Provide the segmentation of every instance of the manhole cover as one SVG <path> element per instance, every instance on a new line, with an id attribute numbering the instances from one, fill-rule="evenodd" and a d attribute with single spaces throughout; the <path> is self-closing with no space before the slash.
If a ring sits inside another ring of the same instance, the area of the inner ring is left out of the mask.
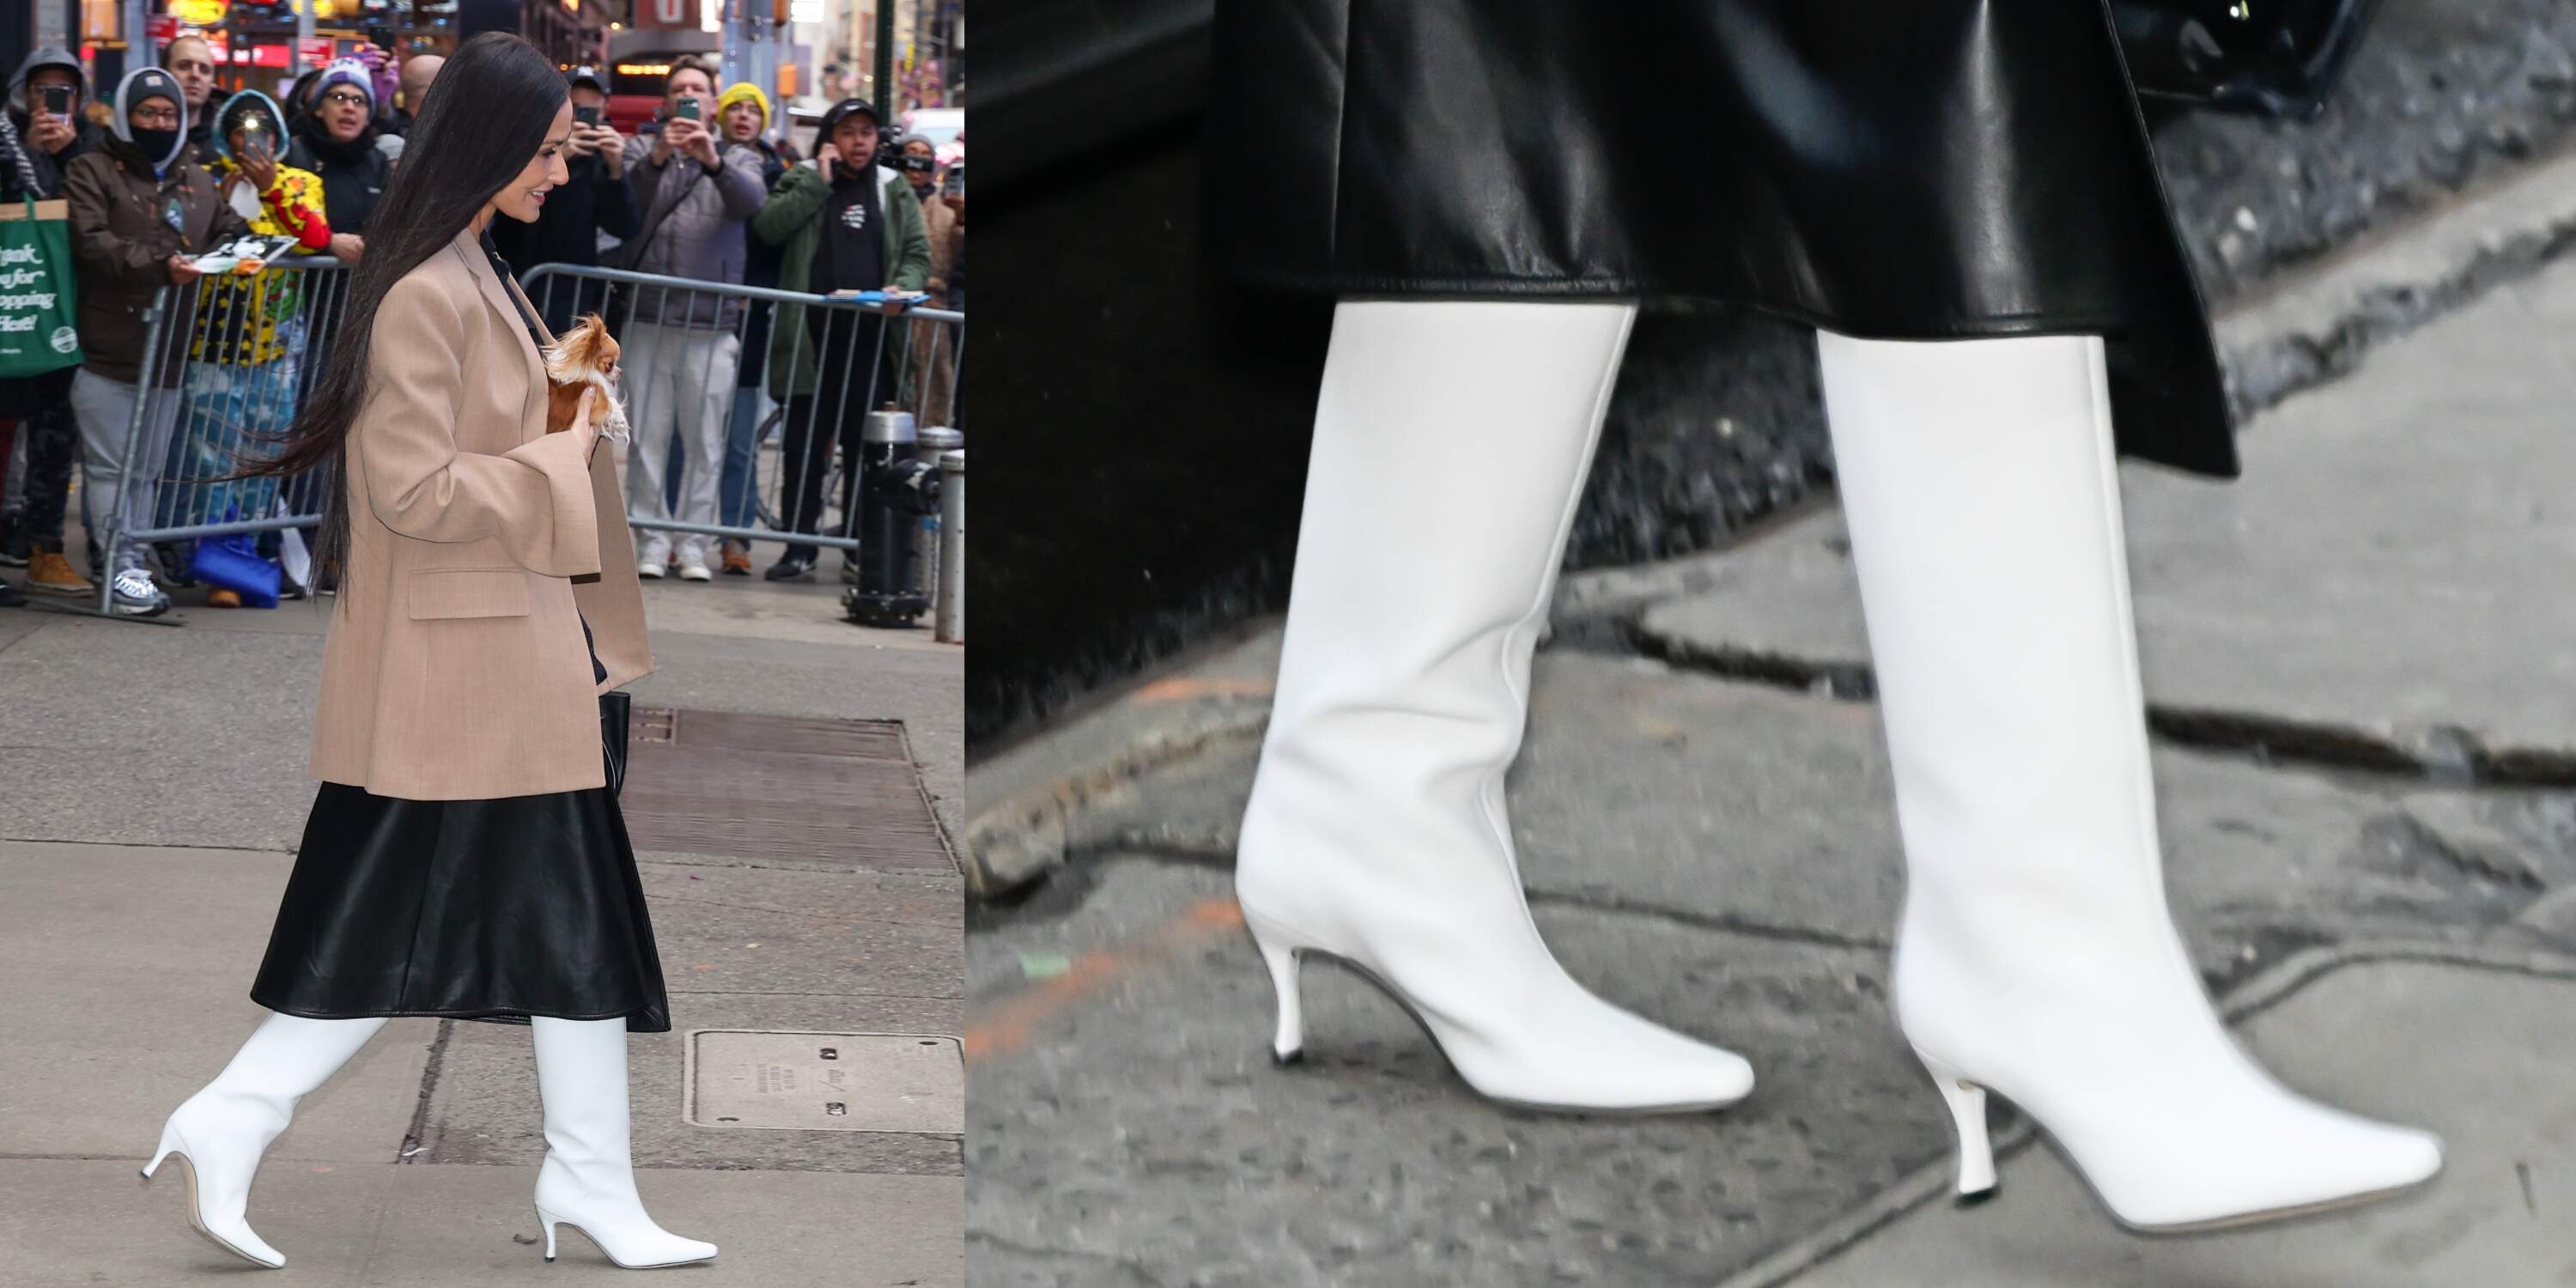
<path id="1" fill-rule="evenodd" d="M 962 1050 L 957 1038 L 936 1035 L 724 1030 L 692 1030 L 685 1054 L 685 1121 L 703 1127 L 963 1134 L 964 1123 Z"/>
<path id="2" fill-rule="evenodd" d="M 737 857 L 818 859 L 871 868 L 957 870 L 914 767 L 903 727 L 899 722 L 838 720 L 638 707 L 620 804 L 635 848 Z"/>

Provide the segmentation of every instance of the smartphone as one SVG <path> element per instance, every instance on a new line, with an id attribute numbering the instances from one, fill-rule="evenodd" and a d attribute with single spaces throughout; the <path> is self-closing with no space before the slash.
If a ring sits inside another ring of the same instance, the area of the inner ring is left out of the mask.
<path id="1" fill-rule="evenodd" d="M 601 110 L 598 106 L 576 106 L 575 111 L 575 118 L 577 123 L 588 126 L 595 126 L 599 123 Z"/>
<path id="2" fill-rule="evenodd" d="M 71 87 L 62 85 L 50 85 L 43 89 L 43 100 L 47 113 L 56 116 L 68 116 L 71 109 Z"/>
<path id="3" fill-rule="evenodd" d="M 942 189 L 944 194 L 961 196 L 965 194 L 964 166 L 961 162 L 952 165 L 943 178 Z"/>
<path id="4" fill-rule="evenodd" d="M 392 26 L 381 24 L 374 24 L 367 28 L 367 38 L 373 43 L 388 52 L 394 51 L 394 32 Z"/>
<path id="5" fill-rule="evenodd" d="M 678 101 L 675 111 L 675 115 L 682 119 L 696 121 L 700 119 L 699 101 L 694 98 L 685 98 Z"/>

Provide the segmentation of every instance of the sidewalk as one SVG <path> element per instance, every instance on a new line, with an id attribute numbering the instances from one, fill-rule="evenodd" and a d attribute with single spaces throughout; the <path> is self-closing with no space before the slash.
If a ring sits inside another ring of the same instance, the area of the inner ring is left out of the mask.
<path id="1" fill-rule="evenodd" d="M 2245 429 L 2246 478 L 2223 487 L 2137 467 L 2123 473 L 2171 892 L 2197 962 L 2250 1041 L 2290 1083 L 2446 1133 L 2450 1172 L 2432 1192 L 2326 1220 L 2184 1241 L 2121 1234 L 2050 1151 L 2025 1149 L 2006 1163 L 2003 1199 L 1967 1212 L 1941 1205 L 1950 1129 L 1885 1010 L 1886 937 L 1902 890 L 1891 804 L 1838 514 L 1828 506 L 1731 552 L 1569 579 L 1536 674 L 1530 737 L 1510 787 L 1537 922 L 1573 972 L 1610 999 L 1747 1053 L 1764 1078 L 1751 1101 L 1718 1116 L 1595 1121 L 1512 1113 L 1471 1098 L 1403 1014 L 1338 971 L 1307 972 L 1308 1061 L 1288 1072 L 1269 1065 L 1270 988 L 1227 897 L 1233 832 L 1254 764 L 1276 629 L 1198 658 L 975 770 L 970 846 L 992 890 L 1044 876 L 969 919 L 970 1115 L 978 1179 L 967 1216 L 978 1284 L 2011 1284 L 2405 1285 L 2550 1282 L 2569 1263 L 2576 1110 L 2557 1016 L 2576 1003 L 2576 624 L 2563 590 L 2576 546 L 2576 440 L 2564 428 L 2576 397 L 2576 267 L 2560 263 L 2378 348 L 2348 376 L 2290 399 Z"/>
<path id="2" fill-rule="evenodd" d="M 658 1220 L 722 1247 L 716 1263 L 682 1271 L 692 1284 L 961 1284 L 964 1180 L 954 1047 L 962 1026 L 958 871 L 942 839 L 960 827 L 962 650 L 836 621 L 838 585 L 665 585 L 646 586 L 658 671 L 632 687 L 638 709 L 679 709 L 673 734 L 634 745 L 626 798 L 673 1008 L 674 1032 L 630 1039 L 638 1183 Z M 0 975 L 13 983 L 0 1008 L 0 1285 L 200 1283 L 247 1270 L 188 1231 L 178 1171 L 137 1183 L 161 1116 L 219 1069 L 262 1014 L 246 997 L 314 787 L 302 774 L 324 615 L 303 604 L 263 612 L 196 609 L 182 592 L 183 630 L 23 610 L 0 613 Z M 290 1258 L 278 1284 L 445 1286 L 536 1282 L 613 1269 L 586 1241 L 567 1237 L 556 1265 L 542 1261 L 528 1196 L 545 1146 L 525 1028 L 397 1019 L 345 1071 L 306 1101 L 262 1169 L 251 1219 Z M 687 1090 L 724 1095 L 740 1051 L 706 1030 L 894 1036 L 949 1060 L 945 1095 L 860 1080 L 849 1109 L 879 1130 L 696 1125 L 685 1118 Z M 833 786 L 914 781 L 907 847 L 760 818 L 780 794 L 818 816 L 901 803 L 901 792 Z M 730 728 L 728 714 L 809 718 L 783 728 L 826 741 L 851 721 L 901 721 L 866 727 L 865 759 L 835 759 L 810 746 L 728 750 L 707 741 Z M 691 809 L 739 823 L 740 845 L 708 844 L 686 826 Z M 768 793 L 687 795 L 721 770 Z"/>

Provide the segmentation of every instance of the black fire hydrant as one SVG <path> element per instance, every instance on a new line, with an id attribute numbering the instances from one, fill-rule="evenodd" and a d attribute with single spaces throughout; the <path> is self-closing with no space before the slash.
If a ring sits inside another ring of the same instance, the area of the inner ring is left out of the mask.
<path id="1" fill-rule="evenodd" d="M 919 460 L 914 450 L 918 437 L 914 416 L 890 404 L 865 416 L 859 476 L 856 531 L 860 538 L 858 584 L 844 593 L 842 603 L 850 620 L 865 625 L 888 627 L 911 626 L 930 606 L 930 598 L 915 587 L 916 542 L 922 516 L 939 512 L 940 478 L 936 465 Z"/>

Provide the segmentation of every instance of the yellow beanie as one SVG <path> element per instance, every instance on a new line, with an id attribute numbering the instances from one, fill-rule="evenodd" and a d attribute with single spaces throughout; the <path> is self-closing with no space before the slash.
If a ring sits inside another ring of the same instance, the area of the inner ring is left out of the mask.
<path id="1" fill-rule="evenodd" d="M 724 90 L 717 99 L 716 114 L 719 119 L 735 104 L 745 100 L 755 102 L 762 114 L 764 126 L 769 122 L 771 113 L 769 102 L 761 89 L 750 82 L 737 82 Z"/>

